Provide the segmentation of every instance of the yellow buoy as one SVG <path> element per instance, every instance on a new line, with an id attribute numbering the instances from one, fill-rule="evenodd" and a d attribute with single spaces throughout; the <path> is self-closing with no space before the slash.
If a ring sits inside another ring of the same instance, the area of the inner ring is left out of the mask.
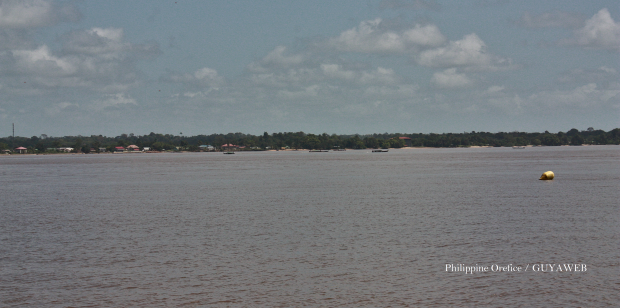
<path id="1" fill-rule="evenodd" d="M 541 176 L 539 180 L 553 180 L 554 178 L 554 173 L 551 171 L 545 171 Z"/>

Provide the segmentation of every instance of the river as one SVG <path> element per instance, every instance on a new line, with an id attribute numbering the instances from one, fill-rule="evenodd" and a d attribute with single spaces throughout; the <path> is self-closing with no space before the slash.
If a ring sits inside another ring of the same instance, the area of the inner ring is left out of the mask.
<path id="1" fill-rule="evenodd" d="M 495 307 L 516 305 L 561 307 L 612 306 L 619 302 L 620 146 L 565 147 L 438 149 L 392 149 L 386 153 L 357 150 L 322 153 L 302 151 L 215 153 L 149 154 L 25 155 L 0 156 L 0 307 L 200 307 L 382 307 L 393 306 L 434 307 L 459 306 Z M 556 173 L 553 181 L 537 180 L 548 169 Z M 478 270 L 472 273 L 459 270 L 466 267 Z"/>

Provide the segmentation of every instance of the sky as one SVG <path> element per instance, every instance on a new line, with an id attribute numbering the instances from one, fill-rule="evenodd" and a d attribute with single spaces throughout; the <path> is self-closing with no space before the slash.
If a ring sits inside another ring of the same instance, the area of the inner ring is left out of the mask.
<path id="1" fill-rule="evenodd" d="M 326 133 L 331 134 L 505 132 L 553 132 L 592 128 L 607 130 L 620 127 L 620 3 L 616 0 L 569 1 L 489 0 L 455 1 L 409 0 L 314 0 L 310 1 L 264 0 L 213 1 L 165 0 L 102 1 L 0 0 L 0 136 L 11 136 L 13 122 L 16 136 L 53 136 L 142 134 L 154 133 L 191 135 L 238 132 L 253 134 L 284 132 Z"/>

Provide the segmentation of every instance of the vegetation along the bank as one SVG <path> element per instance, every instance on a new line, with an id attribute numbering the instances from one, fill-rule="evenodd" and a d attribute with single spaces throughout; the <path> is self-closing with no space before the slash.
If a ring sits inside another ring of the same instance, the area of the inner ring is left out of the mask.
<path id="1" fill-rule="evenodd" d="M 8 137 L 0 138 L 0 150 L 13 149 L 17 147 L 25 147 L 28 153 L 38 153 L 53 152 L 62 147 L 72 147 L 74 152 L 87 152 L 104 150 L 111 151 L 118 146 L 136 145 L 141 148 L 148 147 L 152 150 L 159 151 L 170 150 L 199 151 L 199 145 L 213 145 L 216 149 L 225 144 L 233 144 L 248 150 L 287 149 L 322 149 L 345 148 L 354 149 L 377 148 L 399 148 L 408 146 L 409 141 L 406 137 L 410 138 L 410 145 L 414 147 L 424 147 L 515 146 L 540 145 L 549 146 L 572 145 L 593 145 L 620 144 L 620 127 L 607 132 L 591 128 L 581 131 L 573 128 L 567 132 L 550 133 L 502 132 L 495 133 L 481 132 L 413 134 L 390 133 L 362 135 L 308 134 L 303 132 L 265 133 L 258 136 L 240 133 L 217 134 L 190 136 L 151 133 L 147 135 L 124 134 L 114 137 L 108 137 L 100 135 L 52 137 L 45 135 L 26 137 Z"/>

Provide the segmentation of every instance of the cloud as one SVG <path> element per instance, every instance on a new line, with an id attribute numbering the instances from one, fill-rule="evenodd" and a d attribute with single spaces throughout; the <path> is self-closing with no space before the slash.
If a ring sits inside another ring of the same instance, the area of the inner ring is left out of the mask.
<path id="1" fill-rule="evenodd" d="M 544 91 L 531 95 L 528 99 L 533 104 L 539 106 L 545 106 L 554 108 L 561 107 L 570 107 L 587 108 L 610 104 L 617 105 L 620 103 L 620 87 L 618 87 L 618 82 L 606 88 L 599 88 L 597 84 L 591 83 L 569 90 L 564 90 Z"/>
<path id="2" fill-rule="evenodd" d="M 492 95 L 487 101 L 488 107 L 496 108 L 500 110 L 505 114 L 513 116 L 517 115 L 521 115 L 525 113 L 527 109 L 527 100 L 523 98 L 517 94 L 507 94 L 502 96 L 500 95 Z"/>
<path id="3" fill-rule="evenodd" d="M 405 9 L 414 10 L 430 10 L 437 11 L 441 10 L 441 5 L 435 1 L 415 0 L 411 1 L 403 0 L 382 0 L 379 6 L 380 9 L 384 9 L 401 10 Z"/>
<path id="4" fill-rule="evenodd" d="M 603 66 L 596 69 L 574 69 L 563 73 L 558 79 L 559 82 L 564 83 L 589 83 L 611 81 L 617 81 L 618 78 L 616 69 L 605 66 Z"/>
<path id="5" fill-rule="evenodd" d="M 124 30 L 120 28 L 96 28 L 71 32 L 63 36 L 61 40 L 63 44 L 62 49 L 63 53 L 69 55 L 92 56 L 100 59 L 111 60 L 123 60 L 128 57 L 145 58 L 153 57 L 160 54 L 159 45 L 153 42 L 144 44 L 132 44 L 124 40 Z"/>
<path id="6" fill-rule="evenodd" d="M 62 103 L 53 104 L 52 106 L 45 108 L 45 111 L 48 115 L 53 116 L 57 115 L 64 111 L 75 109 L 79 108 L 79 105 L 74 103 L 64 102 L 60 102 Z"/>
<path id="7" fill-rule="evenodd" d="M 287 100 L 296 100 L 301 99 L 316 98 L 319 94 L 320 89 L 321 91 L 321 86 L 317 85 L 311 85 L 306 87 L 302 90 L 298 91 L 280 90 L 277 94 L 278 97 Z"/>
<path id="8" fill-rule="evenodd" d="M 479 7 L 489 7 L 500 6 L 504 6 L 510 3 L 510 0 L 479 0 L 475 2 L 475 5 Z"/>
<path id="9" fill-rule="evenodd" d="M 443 88 L 460 88 L 472 86 L 474 82 L 464 74 L 460 74 L 456 72 L 456 68 L 450 68 L 452 69 L 447 69 L 441 72 L 435 72 L 432 78 L 431 82 L 438 87 Z"/>
<path id="10" fill-rule="evenodd" d="M 417 93 L 419 89 L 419 85 L 407 84 L 399 84 L 401 85 L 389 86 L 385 85 L 379 86 L 371 86 L 367 87 L 364 91 L 364 96 L 370 98 L 385 99 L 411 99 Z"/>
<path id="11" fill-rule="evenodd" d="M 96 110 L 102 110 L 108 108 L 115 107 L 119 107 L 129 105 L 137 105 L 136 99 L 129 97 L 124 93 L 118 93 L 106 95 L 104 99 L 97 100 L 93 101 L 91 107 Z"/>
<path id="12" fill-rule="evenodd" d="M 225 85 L 225 79 L 221 76 L 218 73 L 215 69 L 205 67 L 195 71 L 194 73 L 190 74 L 172 74 L 170 77 L 163 79 L 168 81 L 187 84 L 195 86 L 202 88 L 207 87 L 216 88 Z"/>
<path id="13" fill-rule="evenodd" d="M 570 111 L 574 113 L 586 110 L 590 111 L 599 108 L 603 109 L 620 107 L 620 83 L 615 82 L 603 87 L 593 83 L 583 84 L 573 88 L 568 89 L 546 90 L 539 91 L 528 96 L 524 96 L 513 92 L 505 91 L 505 87 L 501 86 L 493 86 L 482 92 L 479 96 L 473 95 L 469 99 L 480 102 L 486 102 L 486 107 L 497 109 L 506 114 L 511 115 L 532 114 L 530 115 L 549 114 Z"/>
<path id="14" fill-rule="evenodd" d="M 251 72 L 265 72 L 275 68 L 286 68 L 292 66 L 298 65 L 304 62 L 305 58 L 303 55 L 299 54 L 288 55 L 287 47 L 283 46 L 277 46 L 277 47 L 260 60 L 251 63 L 245 68 Z"/>
<path id="15" fill-rule="evenodd" d="M 326 77 L 331 78 L 347 80 L 353 80 L 356 76 L 357 75 L 355 71 L 349 70 L 344 70 L 341 65 L 335 64 L 321 64 L 320 66 L 321 70 Z"/>
<path id="16" fill-rule="evenodd" d="M 416 57 L 416 61 L 421 65 L 431 67 L 469 67 L 473 69 L 486 70 L 495 70 L 509 68 L 513 67 L 512 62 L 509 58 L 505 58 L 493 55 L 487 52 L 487 45 L 474 33 L 465 36 L 462 40 L 452 41 L 446 46 L 423 51 Z"/>
<path id="17" fill-rule="evenodd" d="M 0 29 L 29 29 L 50 26 L 63 21 L 76 21 L 80 19 L 81 15 L 75 6 L 71 4 L 67 4 L 60 6 L 50 1 L 42 0 L 5 0 L 0 2 Z"/>
<path id="18" fill-rule="evenodd" d="M 23 0 L 19 1 L 7 0 L 0 0 L 0 51 L 18 49 L 30 49 L 34 48 L 38 45 L 33 42 L 36 28 L 49 27 L 62 22 L 73 22 L 78 21 L 81 17 L 80 13 L 73 4 L 55 2 L 44 0 Z"/>
<path id="19" fill-rule="evenodd" d="M 124 91 L 136 85 L 139 81 L 139 72 L 136 67 L 136 62 L 141 59 L 149 58 L 159 54 L 159 47 L 155 44 L 134 44 L 124 41 L 123 30 L 114 28 L 95 28 L 88 30 L 75 31 L 61 38 L 61 52 L 56 53 L 45 44 L 29 49 L 17 49 L 7 51 L 4 55 L 0 54 L 0 62 L 6 73 L 0 76 L 0 83 L 11 84 L 20 88 L 28 87 L 42 89 L 57 87 L 80 88 L 103 92 L 113 92 Z M 31 80 L 23 85 L 20 80 Z"/>
<path id="20" fill-rule="evenodd" d="M 109 59 L 118 58 L 122 58 L 124 52 L 130 48 L 130 44 L 123 41 L 124 37 L 124 33 L 123 29 L 117 28 L 91 28 L 93 29 L 72 32 L 63 37 L 63 52 L 67 54 L 74 54 L 89 55 Z"/>
<path id="21" fill-rule="evenodd" d="M 47 45 L 43 45 L 38 48 L 31 50 L 16 50 L 11 53 L 16 61 L 16 68 L 22 72 L 37 75 L 36 77 L 47 76 L 60 77 L 70 75 L 77 71 L 77 66 L 69 59 L 63 59 L 52 55 L 50 50 Z"/>
<path id="22" fill-rule="evenodd" d="M 620 23 L 616 23 L 612 18 L 609 12 L 606 8 L 603 8 L 591 18 L 586 21 L 584 27 L 576 30 L 571 38 L 561 40 L 559 43 L 563 45 L 576 46 L 597 49 L 604 49 L 612 51 L 620 52 Z"/>
<path id="23" fill-rule="evenodd" d="M 505 87 L 503 86 L 492 86 L 483 92 L 486 95 L 495 95 L 499 93 L 503 93 L 501 92 L 504 91 Z"/>
<path id="24" fill-rule="evenodd" d="M 416 45 L 434 47 L 439 46 L 445 43 L 446 39 L 439 30 L 437 26 L 433 25 L 427 25 L 423 26 L 416 24 L 414 28 L 403 31 L 403 37 L 406 42 L 412 43 Z"/>
<path id="25" fill-rule="evenodd" d="M 403 31 L 395 31 L 387 29 L 380 18 L 372 20 L 364 21 L 359 24 L 359 26 L 342 32 L 338 37 L 330 39 L 328 43 L 331 46 L 340 51 L 366 53 L 402 53 L 409 52 L 421 47 L 434 47 L 442 45 L 446 40 L 437 27 L 431 24 L 425 25 L 416 24 L 413 28 L 407 29 Z"/>
<path id="26" fill-rule="evenodd" d="M 568 28 L 577 28 L 583 25 L 584 18 L 583 15 L 568 12 L 558 11 L 553 11 L 540 14 L 534 15 L 529 12 L 524 12 L 520 18 L 520 19 L 514 22 L 515 24 L 526 28 L 535 29 L 559 27 Z"/>

